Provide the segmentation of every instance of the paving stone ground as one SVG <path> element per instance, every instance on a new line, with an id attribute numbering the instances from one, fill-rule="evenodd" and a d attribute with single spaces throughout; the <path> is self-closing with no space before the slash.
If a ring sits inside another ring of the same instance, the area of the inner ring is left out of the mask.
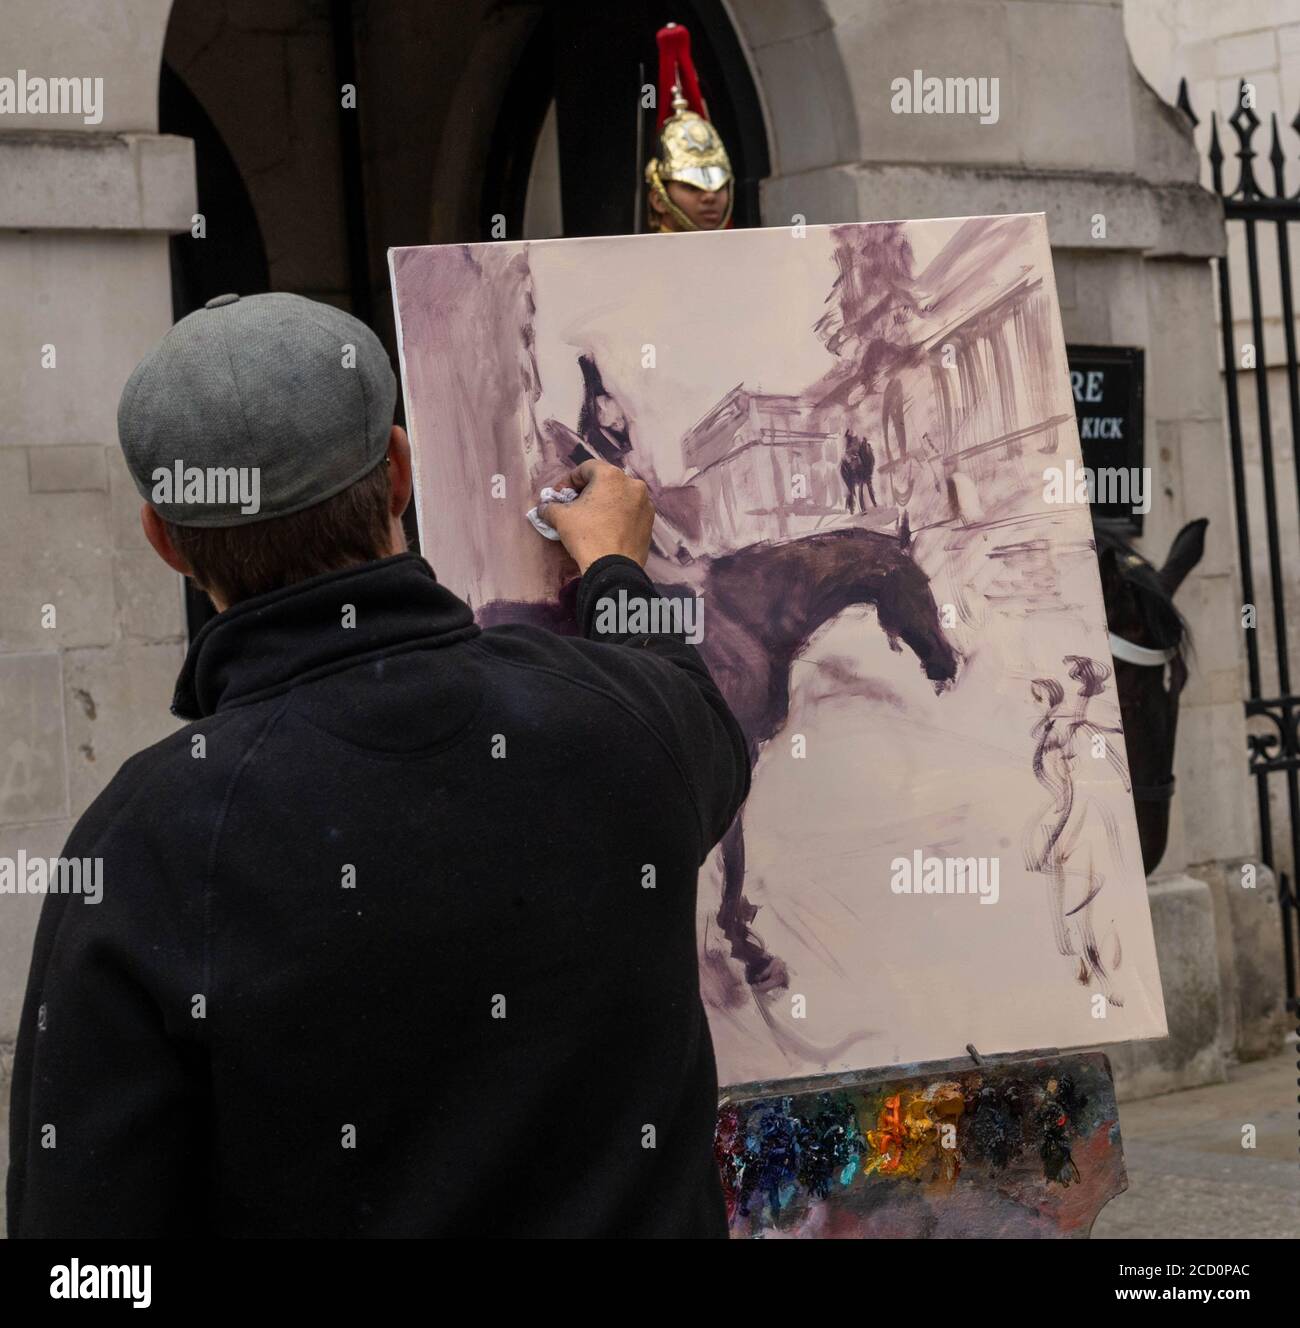
<path id="1" fill-rule="evenodd" d="M 1120 1121 L 1130 1188 L 1104 1207 L 1093 1228 L 1093 1238 L 1300 1238 L 1300 1134 L 1297 1047 L 1292 1043 L 1282 1055 L 1232 1068 L 1229 1082 L 1120 1105 Z M 1242 1127 L 1249 1124 L 1256 1126 L 1256 1147 L 1242 1148 Z"/>

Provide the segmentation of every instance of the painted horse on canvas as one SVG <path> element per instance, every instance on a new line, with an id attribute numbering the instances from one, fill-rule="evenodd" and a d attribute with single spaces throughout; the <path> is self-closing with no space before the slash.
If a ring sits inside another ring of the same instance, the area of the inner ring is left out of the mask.
<path id="1" fill-rule="evenodd" d="M 944 635 L 928 578 L 911 557 L 906 538 L 850 526 L 777 543 L 761 542 L 714 559 L 702 558 L 682 569 L 689 581 L 657 584 L 661 595 L 671 598 L 704 595 L 709 619 L 699 650 L 746 736 L 752 763 L 761 747 L 784 727 L 789 714 L 791 669 L 819 628 L 853 605 L 870 605 L 893 650 L 909 649 L 936 690 L 943 690 L 956 677 L 958 656 Z M 723 890 L 717 921 L 750 986 L 764 990 L 786 985 L 787 975 L 783 962 L 768 952 L 750 926 L 758 911 L 744 896 L 745 859 L 742 810 L 722 840 Z M 572 581 L 558 603 L 490 602 L 477 614 L 483 626 L 526 621 L 569 635 L 577 631 L 572 608 L 577 582 Z"/>

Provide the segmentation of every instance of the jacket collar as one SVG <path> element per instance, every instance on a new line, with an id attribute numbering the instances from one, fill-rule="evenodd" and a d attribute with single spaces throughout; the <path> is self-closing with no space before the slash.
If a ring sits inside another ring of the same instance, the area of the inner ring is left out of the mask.
<path id="1" fill-rule="evenodd" d="M 299 682 L 350 667 L 361 660 L 421 641 L 432 646 L 454 643 L 479 633 L 468 606 L 437 582 L 430 565 L 416 554 L 406 553 L 319 576 L 236 604 L 207 623 L 192 642 L 176 686 L 171 709 L 178 718 L 193 720 L 285 690 Z"/>

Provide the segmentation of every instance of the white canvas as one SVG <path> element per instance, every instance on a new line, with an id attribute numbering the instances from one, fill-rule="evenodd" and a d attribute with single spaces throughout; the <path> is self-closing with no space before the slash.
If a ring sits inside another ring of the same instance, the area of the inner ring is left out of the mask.
<path id="1" fill-rule="evenodd" d="M 929 1060 L 1048 1047 L 1069 1048 L 1165 1035 L 1166 1026 L 1088 511 L 1045 222 L 1040 215 L 397 249 L 390 256 L 423 553 L 487 623 L 552 605 L 573 568 L 523 518 L 539 487 L 594 450 L 648 480 L 660 510 L 649 574 L 703 604 L 701 650 L 751 737 L 758 760 L 730 863 L 717 851 L 699 878 L 701 982 L 724 1084 Z"/>

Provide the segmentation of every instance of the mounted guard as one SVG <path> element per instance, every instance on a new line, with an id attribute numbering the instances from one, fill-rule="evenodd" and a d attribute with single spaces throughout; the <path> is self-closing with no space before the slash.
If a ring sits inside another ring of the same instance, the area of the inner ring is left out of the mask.
<path id="1" fill-rule="evenodd" d="M 657 90 L 657 152 L 644 168 L 648 194 L 648 219 L 651 230 L 662 232 L 709 231 L 730 228 L 734 201 L 734 177 L 727 151 L 708 114 L 691 56 L 689 31 L 681 25 L 672 22 L 658 31 L 659 71 Z"/>

